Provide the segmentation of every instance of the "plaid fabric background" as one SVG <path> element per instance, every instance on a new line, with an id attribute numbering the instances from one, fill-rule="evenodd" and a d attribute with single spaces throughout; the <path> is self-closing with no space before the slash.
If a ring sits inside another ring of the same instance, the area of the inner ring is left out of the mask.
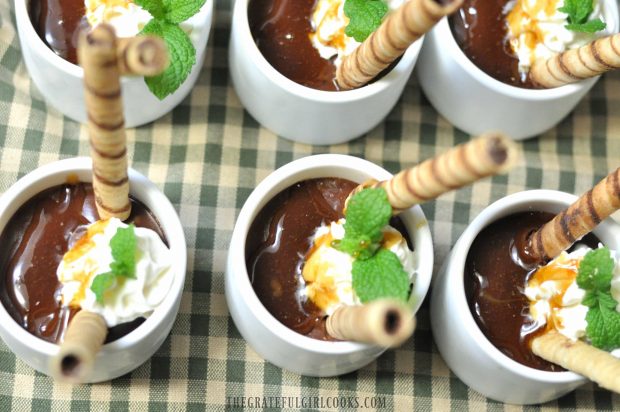
<path id="1" fill-rule="evenodd" d="M 260 126 L 243 109 L 230 84 L 227 65 L 227 49 L 231 6 L 227 0 L 218 2 L 215 28 L 210 38 L 205 66 L 192 94 L 171 113 L 151 125 L 128 131 L 131 164 L 162 188 L 178 210 L 183 223 L 189 248 L 188 274 L 179 315 L 168 339 L 153 358 L 130 374 L 108 383 L 76 386 L 57 383 L 25 366 L 0 341 L 0 410 L 223 410 L 233 408 L 227 396 L 332 396 L 385 397 L 386 409 L 425 411 L 430 410 L 620 410 L 620 397 L 589 384 L 548 405 L 520 408 L 491 401 L 470 390 L 448 370 L 434 346 L 430 330 L 428 302 L 421 308 L 417 333 L 401 348 L 390 351 L 362 370 L 337 378 L 303 378 L 266 363 L 247 346 L 230 320 L 225 302 L 223 274 L 227 249 L 237 213 L 253 188 L 274 169 L 296 158 L 318 153 L 346 153 L 373 161 L 394 172 L 468 140 L 469 136 L 453 128 L 431 108 L 413 77 L 396 107 L 383 123 L 363 137 L 348 144 L 326 147 L 313 147 L 282 140 Z M 524 142 L 525 164 L 507 175 L 486 180 L 423 205 L 435 243 L 435 257 L 438 267 L 469 221 L 489 203 L 505 195 L 530 188 L 550 188 L 580 194 L 620 164 L 620 73 L 605 75 L 571 115 L 556 128 L 535 139 Z M 62 158 L 88 154 L 87 130 L 48 107 L 26 73 L 16 33 L 14 13 L 8 0 L 0 0 L 0 192 L 4 192 L 15 180 L 40 165 Z"/>

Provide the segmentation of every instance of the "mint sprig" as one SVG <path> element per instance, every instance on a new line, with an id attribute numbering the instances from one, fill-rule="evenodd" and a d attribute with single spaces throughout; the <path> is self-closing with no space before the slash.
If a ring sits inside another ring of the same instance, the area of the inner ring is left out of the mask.
<path id="1" fill-rule="evenodd" d="M 344 225 L 345 235 L 343 239 L 337 244 L 337 248 L 357 258 L 364 259 L 371 257 L 379 247 L 382 236 L 382 228 L 387 225 L 392 213 L 392 209 L 387 198 L 386 190 L 380 189 L 365 189 L 355 194 L 348 203 L 346 213 L 346 221 Z"/>
<path id="2" fill-rule="evenodd" d="M 343 9 L 345 16 L 349 18 L 349 23 L 345 30 L 345 34 L 359 42 L 363 42 L 368 36 L 378 28 L 388 10 L 387 3 L 383 0 L 346 0 Z"/>
<path id="3" fill-rule="evenodd" d="M 595 33 L 606 28 L 606 24 L 598 18 L 591 20 L 588 19 L 594 9 L 594 0 L 565 0 L 563 7 L 557 9 L 559 11 L 568 14 L 567 19 L 568 23 L 565 27 L 569 30 L 579 32 Z"/>
<path id="4" fill-rule="evenodd" d="M 356 294 L 362 303 L 364 303 L 382 298 L 392 298 L 406 302 L 409 294 L 409 278 L 397 256 L 392 252 L 386 249 L 379 249 L 375 255 L 368 259 L 364 260 L 359 259 L 354 261 L 352 271 L 352 283 Z"/>
<path id="5" fill-rule="evenodd" d="M 334 242 L 334 247 L 355 257 L 352 267 L 352 276 L 353 288 L 360 301 L 364 303 L 380 298 L 391 298 L 406 301 L 409 293 L 409 278 L 397 256 L 393 252 L 381 248 L 381 241 L 383 237 L 382 229 L 387 225 L 392 214 L 392 208 L 388 200 L 386 191 L 381 188 L 368 188 L 362 190 L 350 198 L 345 214 L 346 221 L 344 225 L 345 235 L 342 240 Z"/>
<path id="6" fill-rule="evenodd" d="M 588 252 L 581 261 L 576 281 L 579 287 L 585 290 L 586 294 L 582 302 L 585 306 L 589 307 L 586 317 L 587 324 L 586 334 L 593 346 L 605 350 L 610 350 L 620 347 L 620 313 L 616 311 L 618 303 L 611 295 L 611 284 L 615 263 L 608 248 L 600 248 Z"/>
<path id="7" fill-rule="evenodd" d="M 91 287 L 91 291 L 95 294 L 97 303 L 103 304 L 104 298 L 104 293 L 115 285 L 117 278 L 121 277 L 130 278 L 136 278 L 135 269 L 136 271 L 136 257 L 137 243 L 135 233 L 135 226 L 132 224 L 124 228 L 118 228 L 115 234 L 110 241 L 110 247 L 113 260 L 110 265 L 110 271 L 97 275 L 93 280 Z"/>
<path id="8" fill-rule="evenodd" d="M 164 40 L 170 54 L 170 65 L 161 75 L 145 77 L 145 81 L 150 91 L 161 100 L 176 91 L 187 78 L 196 61 L 196 51 L 188 35 L 180 28 L 179 24 L 196 14 L 207 0 L 135 0 L 136 4 L 150 13 L 153 17 L 142 30 L 140 34 L 150 34 L 159 36 Z"/>

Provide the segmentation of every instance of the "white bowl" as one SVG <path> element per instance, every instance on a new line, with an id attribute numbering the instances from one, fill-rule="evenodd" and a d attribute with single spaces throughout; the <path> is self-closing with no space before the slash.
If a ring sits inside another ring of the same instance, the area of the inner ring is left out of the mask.
<path id="1" fill-rule="evenodd" d="M 525 366 L 506 356 L 489 341 L 478 327 L 470 311 L 464 289 L 464 271 L 466 259 L 472 243 L 482 229 L 501 218 L 512 214 L 531 210 L 550 212 L 556 214 L 567 207 L 578 198 L 574 195 L 552 190 L 532 190 L 513 194 L 496 201 L 481 212 L 469 225 L 456 243 L 440 271 L 432 290 L 431 307 L 431 323 L 434 339 L 444 360 L 452 371 L 466 384 L 479 393 L 498 401 L 517 404 L 534 404 L 546 402 L 558 398 L 588 381 L 583 377 L 572 372 L 547 372 Z M 617 250 L 620 246 L 620 226 L 610 219 L 606 219 L 593 232 L 602 242 L 612 249 Z"/>
<path id="2" fill-rule="evenodd" d="M 245 259 L 246 240 L 250 226 L 261 209 L 277 194 L 294 184 L 304 180 L 323 177 L 339 177 L 361 183 L 370 178 L 381 180 L 389 179 L 392 175 L 377 165 L 362 159 L 350 156 L 328 154 L 305 157 L 292 162 L 278 169 L 261 182 L 251 194 L 242 208 L 234 229 L 229 249 L 225 279 L 226 300 L 232 317 L 240 333 L 252 348 L 263 358 L 279 367 L 304 375 L 315 376 L 335 376 L 353 371 L 369 363 L 380 355 L 385 349 L 370 345 L 357 343 L 320 341 L 297 333 L 288 328 L 271 315 L 259 300 L 250 282 Z M 420 207 L 415 206 L 399 214 L 413 242 L 416 255 L 416 276 L 410 300 L 413 315 L 417 312 L 429 288 L 433 265 L 433 247 L 428 223 Z"/>
<path id="3" fill-rule="evenodd" d="M 86 123 L 87 119 L 84 98 L 83 81 L 83 72 L 82 68 L 65 60 L 56 54 L 44 43 L 36 32 L 28 12 L 29 0 L 15 0 L 16 22 L 23 56 L 29 73 L 34 83 L 49 104 L 66 116 L 78 122 Z M 190 37 L 196 50 L 196 62 L 185 82 L 173 93 L 161 101 L 151 93 L 145 83 L 143 77 L 122 77 L 121 82 L 126 127 L 130 128 L 140 126 L 158 119 L 172 110 L 187 96 L 195 84 L 202 69 L 207 42 L 212 22 L 214 0 L 207 0 L 200 12 L 182 24 L 193 27 Z"/>
<path id="4" fill-rule="evenodd" d="M 110 380 L 128 373 L 149 359 L 162 344 L 170 331 L 178 311 L 184 285 L 187 257 L 186 245 L 182 226 L 174 208 L 165 195 L 148 179 L 133 169 L 129 169 L 130 193 L 144 204 L 156 217 L 169 244 L 171 252 L 175 259 L 173 266 L 174 278 L 169 292 L 150 317 L 133 331 L 121 338 L 105 345 L 96 357 L 92 375 L 88 378 L 88 382 L 97 382 Z M 81 182 L 92 182 L 91 159 L 84 157 L 63 160 L 45 165 L 24 176 L 0 197 L 0 234 L 13 215 L 26 201 L 46 189 L 66 183 L 69 175 L 75 174 Z M 31 334 L 16 322 L 2 305 L 0 305 L 0 335 L 10 350 L 31 367 L 44 374 L 50 374 L 50 360 L 58 351 L 59 346 L 41 339 Z"/>
<path id="5" fill-rule="evenodd" d="M 321 91 L 297 84 L 280 73 L 266 60 L 259 50 L 251 33 L 248 21 L 248 0 L 236 0 L 233 13 L 229 54 L 229 69 L 234 88 L 242 103 L 251 115 L 263 126 L 281 136 L 294 141 L 310 144 L 325 145 L 342 143 L 358 137 L 372 129 L 384 119 L 397 102 L 410 76 L 417 59 L 423 40 L 422 38 L 409 47 L 395 67 L 381 79 L 358 89 L 347 91 Z"/>
<path id="6" fill-rule="evenodd" d="M 538 135 L 550 129 L 563 119 L 570 112 L 597 81 L 598 77 L 553 89 L 539 90 L 527 89 L 508 85 L 493 78 L 476 66 L 465 54 L 457 43 L 452 33 L 447 19 L 443 19 L 434 29 L 427 34 L 417 67 L 417 75 L 421 86 L 426 96 L 438 112 L 456 127 L 472 135 L 477 135 L 490 130 L 500 130 L 515 139 L 524 139 Z M 618 31 L 619 21 L 617 0 L 603 0 L 605 5 L 604 14 L 609 27 L 605 30 L 613 33 Z"/>

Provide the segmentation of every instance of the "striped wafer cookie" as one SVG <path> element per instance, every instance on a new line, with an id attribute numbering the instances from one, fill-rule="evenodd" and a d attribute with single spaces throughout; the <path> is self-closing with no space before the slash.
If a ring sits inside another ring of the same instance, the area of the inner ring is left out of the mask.
<path id="1" fill-rule="evenodd" d="M 119 38 L 117 42 L 117 53 L 120 75 L 153 76 L 159 74 L 166 69 L 169 63 L 169 58 L 165 42 L 161 38 L 154 36 L 139 36 L 128 38 Z"/>
<path id="2" fill-rule="evenodd" d="M 81 310 L 75 315 L 68 326 L 65 336 L 58 353 L 51 361 L 51 368 L 52 374 L 55 379 L 78 383 L 86 380 L 94 364 L 95 358 L 104 343 L 108 331 L 106 323 L 102 316 L 98 314 Z"/>
<path id="3" fill-rule="evenodd" d="M 384 347 L 393 347 L 401 344 L 411 336 L 415 327 L 415 320 L 409 309 L 402 303 L 389 300 L 378 300 L 363 305 L 351 306 L 342 306 L 337 309 L 327 318 L 326 325 L 327 333 L 336 339 L 375 344 Z"/>
<path id="4" fill-rule="evenodd" d="M 542 88 L 553 88 L 597 76 L 608 71 L 620 68 L 620 33 L 597 39 L 589 44 L 579 48 L 566 51 L 546 60 L 535 61 L 530 71 L 530 77 L 535 84 Z"/>
<path id="5" fill-rule="evenodd" d="M 559 365 L 568 370 L 578 373 L 599 384 L 602 387 L 620 393 L 620 360 L 614 357 L 609 353 L 599 349 L 579 340 L 573 341 L 566 337 L 555 331 L 550 331 L 532 340 L 532 349 L 533 353 L 552 363 Z"/>
<path id="6" fill-rule="evenodd" d="M 408 47 L 432 28 L 441 18 L 454 12 L 461 6 L 463 0 L 448 0 L 440 2 L 433 0 L 408 0 L 398 9 L 387 16 L 378 29 L 374 32 L 358 47 L 349 55 L 345 57 L 337 70 L 336 77 L 340 89 L 347 90 L 361 87 L 374 78 L 405 52 Z"/>
<path id="7" fill-rule="evenodd" d="M 88 126 L 93 164 L 93 185 L 99 217 L 103 219 L 114 217 L 124 220 L 129 217 L 131 209 L 127 171 L 126 140 L 123 107 L 122 101 L 116 39 L 114 31 L 110 26 L 102 24 L 80 37 L 78 51 L 78 59 L 84 70 L 85 99 L 88 118 Z"/>
<path id="8" fill-rule="evenodd" d="M 529 236 L 529 242 L 522 254 L 525 261 L 544 262 L 554 258 L 569 247 L 576 241 L 591 231 L 603 220 L 620 208 L 620 167 L 607 176 L 589 191 L 583 195 L 567 209 L 559 213 L 556 217 Z"/>
<path id="9" fill-rule="evenodd" d="M 488 133 L 452 149 L 447 152 L 425 161 L 411 168 L 402 171 L 389 180 L 378 182 L 367 182 L 357 187 L 353 193 L 367 187 L 381 187 L 385 189 L 395 215 L 413 206 L 433 199 L 444 193 L 472 183 L 482 178 L 506 171 L 514 165 L 520 153 L 516 145 L 511 139 L 500 133 Z"/>

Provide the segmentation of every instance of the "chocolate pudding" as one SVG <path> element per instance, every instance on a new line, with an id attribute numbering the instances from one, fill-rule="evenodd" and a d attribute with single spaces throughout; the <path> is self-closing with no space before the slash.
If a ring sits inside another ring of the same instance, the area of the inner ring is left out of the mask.
<path id="1" fill-rule="evenodd" d="M 323 59 L 310 41 L 309 36 L 313 30 L 310 20 L 316 0 L 250 0 L 248 7 L 248 15 L 250 30 L 259 49 L 267 61 L 280 73 L 291 80 L 302 85 L 319 90 L 334 91 L 338 90 L 335 80 L 336 74 L 336 68 L 332 61 Z"/>
<path id="2" fill-rule="evenodd" d="M 325 327 L 325 314 L 303 294 L 304 286 L 302 270 L 306 255 L 312 247 L 312 237 L 317 227 L 344 217 L 342 211 L 345 201 L 349 194 L 358 184 L 345 179 L 335 178 L 319 178 L 300 182 L 284 190 L 267 203 L 259 213 L 250 227 L 245 252 L 247 268 L 251 283 L 258 297 L 267 310 L 284 325 L 301 334 L 320 340 L 334 340 L 327 333 Z M 392 219 L 390 224 L 401 232 L 410 243 L 402 224 L 399 219 Z"/>
<path id="3" fill-rule="evenodd" d="M 30 5 L 30 17 L 36 31 L 45 44 L 55 53 L 64 59 L 72 63 L 77 64 L 77 54 L 76 50 L 79 34 L 82 29 L 89 27 L 88 23 L 85 17 L 85 4 L 84 0 L 31 0 Z"/>
<path id="4" fill-rule="evenodd" d="M 449 19 L 452 32 L 456 41 L 468 58 L 479 68 L 490 76 L 509 85 L 526 88 L 535 88 L 528 75 L 523 75 L 519 72 L 518 65 L 519 61 L 511 49 L 508 38 L 508 25 L 506 18 L 509 11 L 506 7 L 512 0 L 465 0 L 463 6 L 454 14 Z"/>
<path id="5" fill-rule="evenodd" d="M 539 334 L 545 332 L 545 327 L 538 324 L 529 314 L 530 302 L 523 293 L 529 278 L 538 268 L 524 264 L 518 257 L 518 249 L 524 245 L 528 235 L 553 218 L 554 214 L 543 212 L 524 212 L 508 216 L 491 224 L 480 232 L 472 244 L 466 261 L 464 287 L 471 312 L 481 330 L 490 342 L 507 356 L 526 366 L 547 371 L 563 371 L 564 369 L 533 354 L 530 348 L 530 341 Z M 579 242 L 595 249 L 600 241 L 590 233 Z"/>
<path id="6" fill-rule="evenodd" d="M 34 335 L 49 342 L 60 342 L 71 317 L 78 311 L 74 308 L 62 307 L 60 300 L 60 291 L 62 286 L 57 279 L 56 270 L 64 254 L 69 248 L 70 241 L 75 241 L 72 236 L 80 226 L 89 224 L 98 220 L 92 185 L 83 183 L 61 185 L 45 190 L 26 202 L 14 215 L 0 236 L 0 271 L 3 277 L 0 292 L 0 301 L 17 323 Z M 144 205 L 135 199 L 131 199 L 132 211 L 127 222 L 153 230 L 166 242 L 162 231 L 156 219 Z M 127 334 L 143 323 L 144 317 L 131 322 L 118 325 L 109 329 L 106 343 L 115 340 Z"/>

